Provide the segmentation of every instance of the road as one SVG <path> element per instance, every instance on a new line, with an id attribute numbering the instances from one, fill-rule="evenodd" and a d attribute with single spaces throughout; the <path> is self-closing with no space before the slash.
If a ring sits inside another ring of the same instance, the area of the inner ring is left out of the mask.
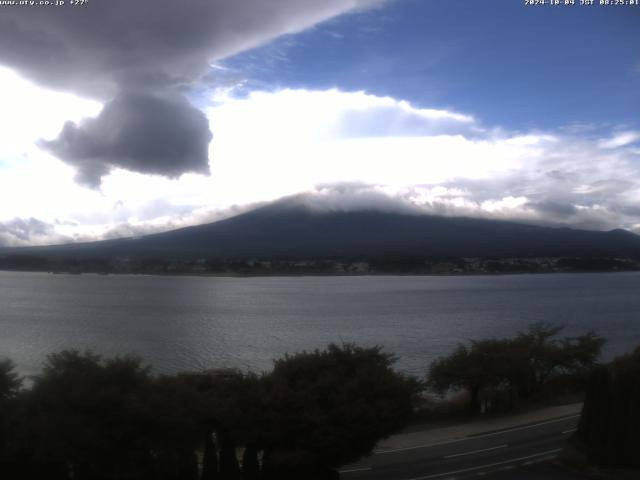
<path id="1" fill-rule="evenodd" d="M 486 479 L 491 478 L 524 478 L 524 475 L 516 474 L 515 469 L 521 469 L 556 457 L 571 433 L 575 430 L 580 415 L 569 416 L 468 437 L 461 439 L 433 445 L 412 447 L 378 452 L 364 460 L 341 469 L 341 480 L 438 480 L 471 478 L 481 476 Z M 542 478 L 561 478 L 548 472 Z M 507 470 L 514 470 L 514 476 L 509 476 Z"/>

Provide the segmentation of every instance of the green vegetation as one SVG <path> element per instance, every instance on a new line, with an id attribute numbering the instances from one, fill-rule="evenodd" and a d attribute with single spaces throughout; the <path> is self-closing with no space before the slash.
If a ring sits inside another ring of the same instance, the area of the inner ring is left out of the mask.
<path id="1" fill-rule="evenodd" d="M 417 381 L 388 369 L 394 360 L 392 356 L 381 352 L 379 348 L 365 349 L 349 346 L 342 347 L 330 346 L 328 350 L 289 356 L 276 362 L 273 372 L 266 380 L 266 410 L 270 412 L 264 444 L 268 445 L 267 454 L 270 465 L 281 471 L 285 469 L 291 479 L 311 478 L 303 474 L 310 465 L 315 470 L 350 463 L 370 453 L 378 441 L 401 429 L 410 419 L 419 386 Z"/>
<path id="2" fill-rule="evenodd" d="M 534 324 L 525 332 L 520 333 L 512 338 L 474 340 L 468 345 L 460 344 L 451 355 L 439 358 L 431 364 L 427 378 L 427 386 L 441 395 L 462 389 L 468 393 L 470 414 L 476 414 L 489 411 L 513 409 L 519 402 L 534 400 L 550 392 L 556 395 L 563 390 L 583 390 L 587 375 L 599 356 L 604 340 L 593 332 L 577 337 L 556 338 L 563 328 L 546 324 Z"/>
<path id="3" fill-rule="evenodd" d="M 66 351 L 49 356 L 40 374 L 25 388 L 11 361 L 0 362 L 0 477 L 9 479 L 86 480 L 281 480 L 294 479 L 319 480 L 337 478 L 336 469 L 371 453 L 377 442 L 415 421 L 417 407 L 425 404 L 424 388 L 443 394 L 459 391 L 467 393 L 467 412 L 499 411 L 564 390 L 580 391 L 591 377 L 581 434 L 588 446 L 598 452 L 598 461 L 638 461 L 632 454 L 632 431 L 625 419 L 638 422 L 638 413 L 632 410 L 640 398 L 640 350 L 603 368 L 595 364 L 604 341 L 593 332 L 577 337 L 558 338 L 561 328 L 539 323 L 512 338 L 478 340 L 458 347 L 452 354 L 432 362 L 426 384 L 392 369 L 396 358 L 378 348 L 362 348 L 350 344 L 290 355 L 276 361 L 271 372 L 258 375 L 230 369 L 156 376 L 134 356 L 103 358 L 90 352 Z M 602 441 L 615 433 L 619 441 L 601 452 Z"/>
<path id="4" fill-rule="evenodd" d="M 233 480 L 306 478 L 310 480 L 336 477 L 335 468 L 369 454 L 379 440 L 402 428 L 410 417 L 419 383 L 391 369 L 395 358 L 376 348 L 331 345 L 325 350 L 288 356 L 276 362 L 273 371 L 260 376 L 231 370 L 156 376 L 135 357 L 102 358 L 89 352 L 66 351 L 51 355 L 30 388 L 23 388 L 11 362 L 0 363 L 0 475 L 6 479 L 89 480 L 113 479 L 170 480 L 224 479 Z"/>

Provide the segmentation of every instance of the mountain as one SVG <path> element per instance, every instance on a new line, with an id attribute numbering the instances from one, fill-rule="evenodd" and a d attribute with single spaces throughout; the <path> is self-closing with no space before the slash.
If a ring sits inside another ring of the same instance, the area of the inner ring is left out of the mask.
<path id="1" fill-rule="evenodd" d="M 527 257 L 596 256 L 640 258 L 640 237 L 625 230 L 614 230 L 606 232 L 535 226 L 509 222 L 467 218 L 455 218 L 409 213 L 395 213 L 379 211 L 319 211 L 296 203 L 281 201 L 217 222 L 140 237 L 78 244 L 0 250 L 0 255 L 19 253 L 52 258 L 113 258 L 117 257 L 183 259 L 208 258 L 366 258 L 391 256 L 452 257 Z"/>

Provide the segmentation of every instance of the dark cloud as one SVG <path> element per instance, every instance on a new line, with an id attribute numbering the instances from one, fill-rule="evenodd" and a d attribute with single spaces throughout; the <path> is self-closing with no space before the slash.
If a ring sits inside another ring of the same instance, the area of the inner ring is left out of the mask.
<path id="1" fill-rule="evenodd" d="M 257 46 L 280 35 L 300 31 L 318 22 L 350 10 L 375 4 L 383 0 L 190 0 L 182 3 L 171 0 L 92 0 L 83 7 L 18 8 L 4 9 L 0 18 L 0 63 L 45 86 L 105 100 L 114 99 L 97 119 L 87 120 L 80 126 L 67 125 L 56 142 L 48 144 L 51 151 L 79 168 L 79 178 L 92 185 L 114 165 L 138 171 L 175 175 L 187 171 L 205 171 L 201 153 L 204 136 L 200 118 L 187 103 L 176 99 L 177 92 L 186 89 L 209 70 L 211 62 Z M 186 120 L 185 125 L 174 130 L 175 140 L 165 139 L 163 145 L 171 149 L 179 145 L 175 152 L 160 156 L 146 140 L 137 141 L 136 137 L 170 131 L 169 125 L 177 126 L 179 120 Z M 98 129 L 104 126 L 115 128 L 111 121 L 116 118 L 125 119 L 133 130 L 117 140 L 97 138 Z M 188 154 L 181 163 L 179 156 L 185 149 L 179 136 L 194 126 L 197 131 L 186 134 L 186 140 L 197 140 L 197 156 L 187 149 Z M 149 115 L 158 110 L 175 114 L 176 118 L 166 120 L 164 124 Z M 145 99 L 138 95 L 120 94 L 132 90 L 132 86 L 151 94 Z M 168 101 L 162 105 L 157 96 L 173 91 Z M 135 105 L 124 104 L 130 100 L 137 101 Z"/>
<path id="2" fill-rule="evenodd" d="M 554 201 L 543 201 L 541 202 L 528 202 L 525 206 L 542 214 L 543 218 L 556 219 L 563 219 L 575 215 L 579 211 L 574 204 Z"/>
<path id="3" fill-rule="evenodd" d="M 115 167 L 146 173 L 175 177 L 186 172 L 209 173 L 208 156 L 208 145 L 212 137 L 207 119 L 203 113 L 191 106 L 185 98 L 175 93 L 125 93 L 106 103 L 98 118 L 84 120 L 78 125 L 68 121 L 57 139 L 41 142 L 42 146 L 78 169 L 78 182 L 94 187 L 100 184 L 101 177 Z"/>
<path id="4" fill-rule="evenodd" d="M 91 0 L 85 7 L 4 9 L 0 21 L 0 61 L 43 84 L 80 92 L 111 96 L 124 85 L 133 83 L 150 87 L 187 84 L 207 71 L 210 62 L 256 46 L 277 36 L 302 30 L 320 21 L 355 8 L 380 3 L 379 0 L 246 0 L 191 0 L 179 3 L 174 0 Z"/>

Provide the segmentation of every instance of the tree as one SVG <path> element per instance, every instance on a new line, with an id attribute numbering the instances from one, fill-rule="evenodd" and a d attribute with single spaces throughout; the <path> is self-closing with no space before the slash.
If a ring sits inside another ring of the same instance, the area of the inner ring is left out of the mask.
<path id="1" fill-rule="evenodd" d="M 546 323 L 535 323 L 529 327 L 527 331 L 519 333 L 511 342 L 510 363 L 512 367 L 512 375 L 510 381 L 521 397 L 530 398 L 536 395 L 553 376 L 558 376 L 578 378 L 585 378 L 588 371 L 594 366 L 604 344 L 605 340 L 592 331 L 582 336 L 574 337 L 555 338 L 565 327 L 556 326 Z"/>
<path id="2" fill-rule="evenodd" d="M 288 355 L 276 362 L 273 371 L 263 379 L 266 401 L 262 445 L 265 450 L 265 466 L 276 471 L 279 478 L 326 478 L 333 475 L 331 469 L 357 460 L 363 456 L 370 454 L 377 442 L 402 428 L 411 416 L 415 397 L 419 389 L 418 382 L 391 369 L 396 357 L 382 352 L 381 347 L 363 348 L 349 344 L 341 346 L 331 345 L 325 350 Z"/>
<path id="3" fill-rule="evenodd" d="M 180 456 L 180 473 L 178 477 L 181 480 L 199 480 L 198 463 L 196 454 L 194 450 L 189 449 L 182 452 Z"/>
<path id="4" fill-rule="evenodd" d="M 263 408 L 263 397 L 261 393 L 261 384 L 257 376 L 251 373 L 245 373 L 232 369 L 218 369 L 195 373 L 181 373 L 172 377 L 167 377 L 166 381 L 173 382 L 190 400 L 185 397 L 180 401 L 188 403 L 191 417 L 199 424 L 202 431 L 202 438 L 208 433 L 214 432 L 220 442 L 218 446 L 222 448 L 222 443 L 250 443 L 258 436 L 256 420 L 261 415 Z"/>
<path id="5" fill-rule="evenodd" d="M 219 478 L 218 473 L 218 462 L 216 445 L 213 440 L 211 432 L 207 432 L 205 436 L 202 469 L 202 474 L 201 476 L 202 480 L 216 480 Z"/>
<path id="6" fill-rule="evenodd" d="M 148 433 L 153 451 L 166 452 L 169 457 L 173 457 L 175 452 L 191 452 L 201 447 L 207 433 L 211 433 L 210 425 L 203 421 L 204 415 L 202 411 L 202 396 L 193 386 L 191 381 L 184 374 L 176 375 L 163 375 L 152 380 L 146 400 L 146 416 L 147 422 L 146 429 Z"/>
<path id="7" fill-rule="evenodd" d="M 521 332 L 512 338 L 490 339 L 471 341 L 469 346 L 460 344 L 452 354 L 437 359 L 431 363 L 427 377 L 427 385 L 442 396 L 451 390 L 462 389 L 469 393 L 469 408 L 473 415 L 482 412 L 481 393 L 491 390 L 495 394 L 504 393 L 508 397 L 510 407 L 514 406 L 517 398 L 529 399 L 539 395 L 543 388 L 553 379 L 573 380 L 578 383 L 585 378 L 587 373 L 595 364 L 605 340 L 593 332 L 576 337 L 555 338 L 564 327 L 541 323 L 530 325 L 527 331 Z"/>
<path id="8" fill-rule="evenodd" d="M 469 408 L 471 414 L 477 414 L 481 412 L 480 394 L 482 390 L 491 386 L 496 387 L 500 385 L 509 374 L 508 367 L 509 343 L 504 340 L 491 339 L 471 342 L 471 347 L 460 344 L 450 356 L 437 359 L 431 364 L 428 375 L 427 384 L 437 392 L 443 395 L 451 389 L 460 388 L 467 390 L 469 394 Z"/>
<path id="9" fill-rule="evenodd" d="M 144 396 L 150 380 L 148 371 L 136 357 L 117 357 L 106 361 L 90 352 L 66 351 L 49 356 L 42 374 L 35 378 L 33 388 L 24 398 L 28 422 L 26 426 L 30 440 L 31 465 L 47 464 L 66 465 L 76 480 L 111 478 L 144 478 L 151 462 L 147 427 L 146 404 Z"/>
<path id="10" fill-rule="evenodd" d="M 555 369 L 563 364 L 565 356 L 557 343 L 553 341 L 553 337 L 563 330 L 563 327 L 544 323 L 536 323 L 529 326 L 527 331 L 519 333 L 511 342 L 512 350 L 511 349 L 512 374 L 510 380 L 514 388 L 516 388 L 520 396 L 526 398 L 531 397 L 544 384 Z"/>
<path id="11" fill-rule="evenodd" d="M 22 384 L 22 379 L 15 371 L 15 365 L 10 359 L 0 360 L 0 401 L 9 399 L 15 396 L 19 391 Z"/>
<path id="12" fill-rule="evenodd" d="M 23 461 L 15 461 L 16 456 L 16 422 L 17 412 L 19 407 L 16 403 L 16 397 L 19 393 L 23 381 L 15 371 L 15 367 L 12 361 L 6 359 L 0 361 L 0 464 L 4 476 L 12 472 L 20 473 Z"/>
<path id="13" fill-rule="evenodd" d="M 242 471 L 242 480 L 260 480 L 260 468 L 258 458 L 258 452 L 257 448 L 253 445 L 247 445 L 243 454 Z"/>
<path id="14" fill-rule="evenodd" d="M 609 364 L 595 368 L 590 375 L 582 413 L 578 428 L 578 440 L 592 463 L 602 466 L 640 468 L 640 411 L 638 407 L 640 403 L 640 346 L 633 353 L 619 357 Z"/>
<path id="15" fill-rule="evenodd" d="M 240 480 L 241 473 L 240 468 L 236 454 L 235 444 L 230 439 L 222 440 L 220 451 L 219 468 L 219 478 L 222 480 Z"/>

